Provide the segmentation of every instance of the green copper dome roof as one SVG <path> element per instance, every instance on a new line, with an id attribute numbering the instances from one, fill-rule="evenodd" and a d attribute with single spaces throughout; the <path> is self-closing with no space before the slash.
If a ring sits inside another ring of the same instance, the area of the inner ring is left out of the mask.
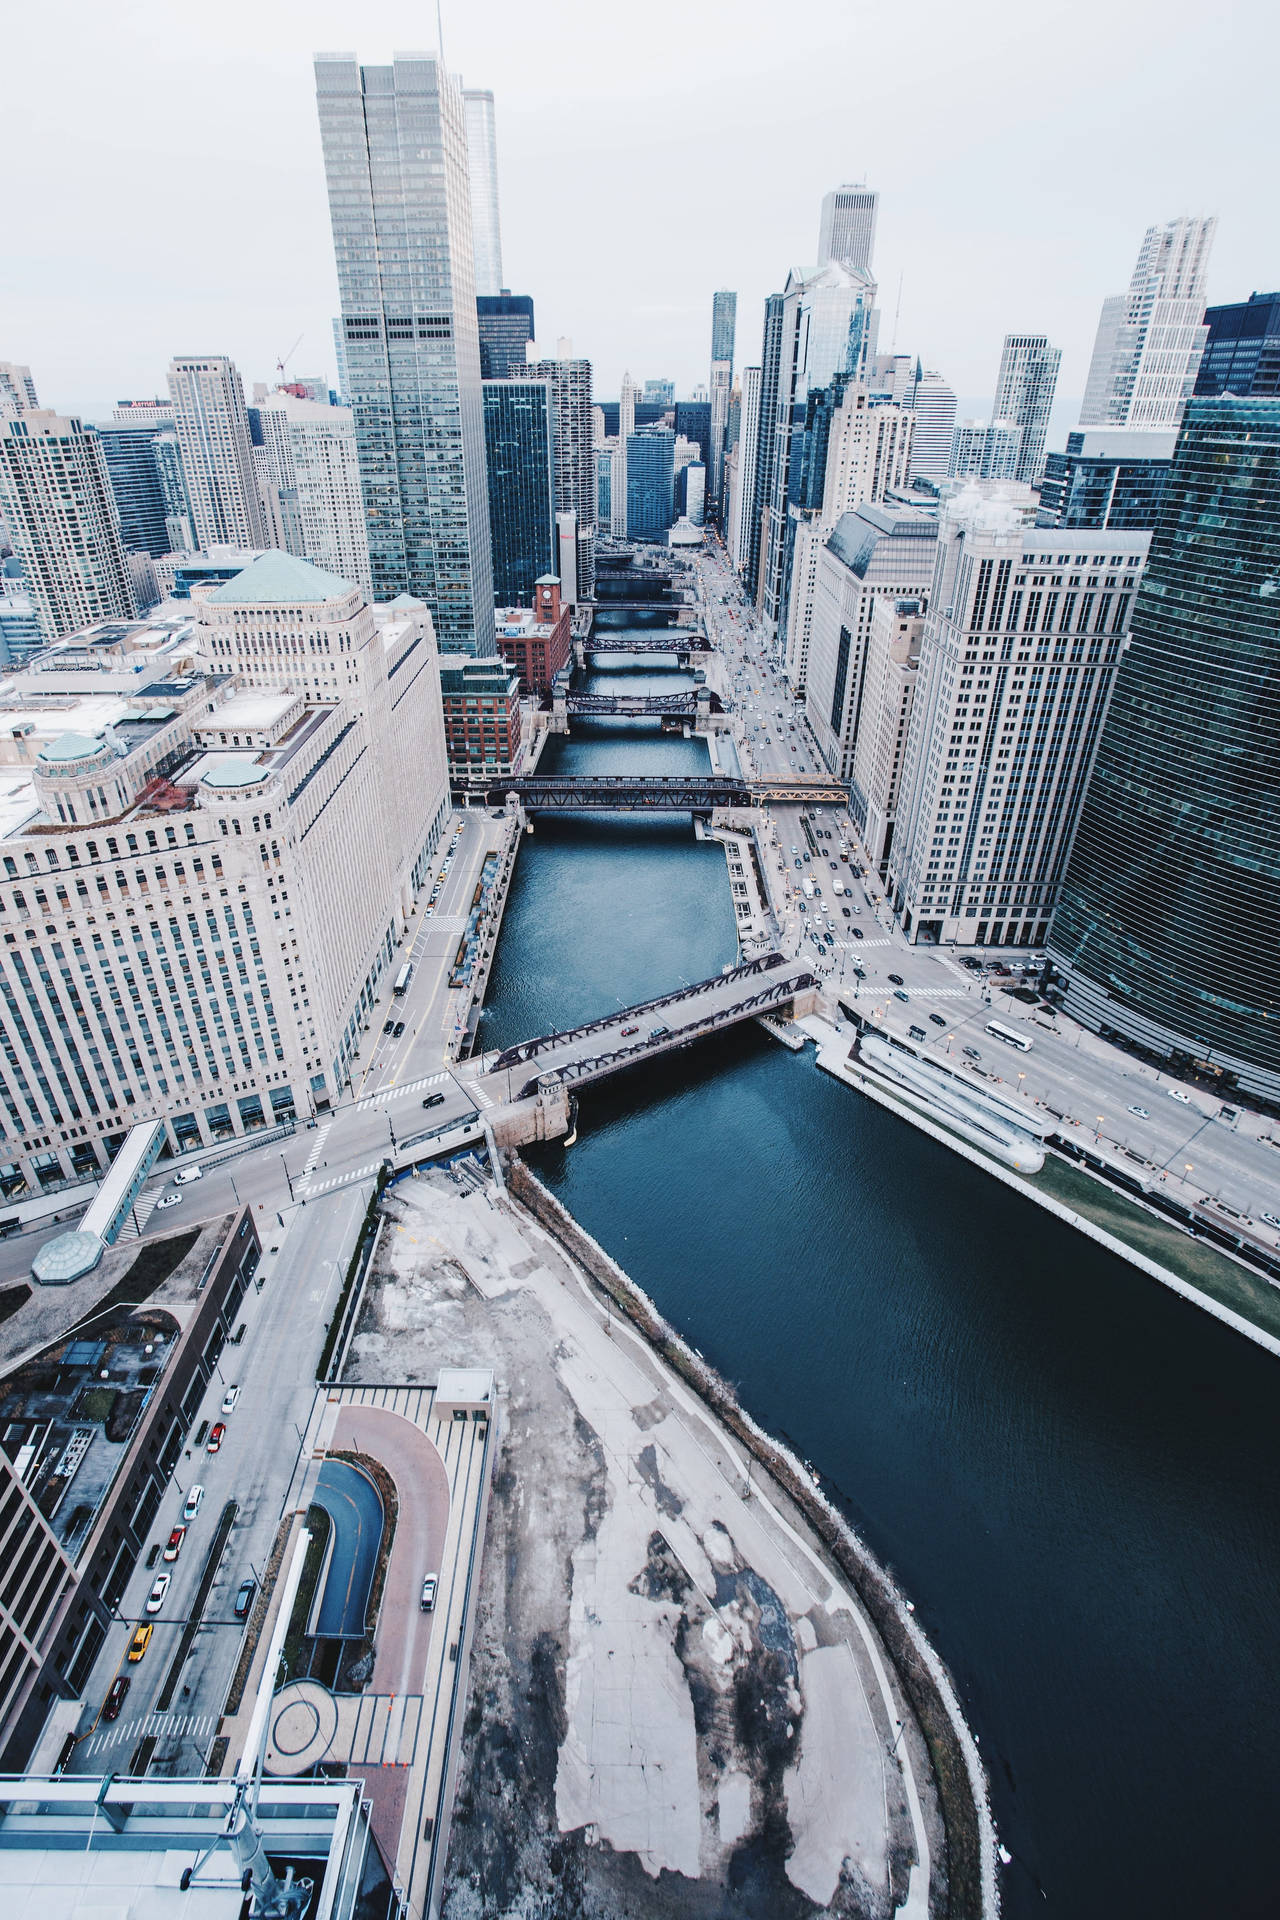
<path id="1" fill-rule="evenodd" d="M 245 758 L 229 758 L 213 767 L 203 776 L 202 784 L 210 788 L 228 790 L 252 787 L 266 781 L 269 770 Z"/>
<path id="2" fill-rule="evenodd" d="M 306 560 L 274 549 L 260 555 L 243 571 L 214 589 L 207 597 L 210 604 L 235 606 L 319 604 L 349 595 L 355 584 L 323 570 Z"/>

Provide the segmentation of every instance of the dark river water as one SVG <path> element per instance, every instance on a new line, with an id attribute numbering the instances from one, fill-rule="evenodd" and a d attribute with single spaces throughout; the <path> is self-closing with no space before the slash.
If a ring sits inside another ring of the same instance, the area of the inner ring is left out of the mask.
<path id="1" fill-rule="evenodd" d="M 1277 1599 L 1280 1594 L 1278 1363 L 902 1123 L 750 1027 L 582 1094 L 577 1144 L 532 1156 L 541 1176 L 770 1425 L 813 1461 L 873 1548 L 891 1565 L 956 1679 L 990 1773 L 997 1826 L 1014 1859 L 1002 1878 L 1006 1914 L 1133 1918 L 1280 1915 L 1280 1875 L 1268 1848 L 1280 1793 Z M 532 1035 L 716 972 L 736 954 L 723 851 L 694 841 L 689 821 L 539 820 L 521 851 L 481 1030 L 486 1046 Z M 604 723 L 551 749 L 546 765 L 674 772 L 706 760 L 702 744 Z M 616 676 L 636 691 L 647 677 L 635 669 Z"/>

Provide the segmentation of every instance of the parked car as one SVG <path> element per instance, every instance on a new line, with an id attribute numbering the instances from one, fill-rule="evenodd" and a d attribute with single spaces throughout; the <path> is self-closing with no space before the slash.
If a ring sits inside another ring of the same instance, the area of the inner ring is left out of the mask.
<path id="1" fill-rule="evenodd" d="M 186 1528 L 185 1524 L 179 1524 L 172 1529 L 163 1553 L 162 1557 L 165 1562 L 172 1562 L 177 1560 L 186 1535 Z"/>
<path id="2" fill-rule="evenodd" d="M 434 1609 L 437 1590 L 437 1576 L 427 1576 L 424 1580 L 421 1593 L 420 1604 L 420 1609 L 425 1612 L 430 1612 Z"/>
<path id="3" fill-rule="evenodd" d="M 210 1432 L 206 1446 L 207 1453 L 214 1454 L 219 1451 L 225 1437 L 226 1429 L 225 1424 L 220 1421 L 214 1425 Z"/>
<path id="4" fill-rule="evenodd" d="M 197 1516 L 204 1497 L 204 1489 L 202 1485 L 194 1484 L 189 1489 L 183 1511 L 183 1519 L 185 1523 L 190 1523 Z"/>
<path id="5" fill-rule="evenodd" d="M 157 1209 L 162 1210 L 171 1208 L 181 1203 L 183 1196 L 181 1192 L 174 1192 L 160 1196 L 156 1203 Z"/>
<path id="6" fill-rule="evenodd" d="M 149 1614 L 156 1614 L 161 1610 L 173 1577 L 167 1573 L 161 1573 L 154 1579 L 145 1604 L 145 1611 Z"/>
<path id="7" fill-rule="evenodd" d="M 1274 1230 L 1280 1230 L 1280 1218 L 1274 1214 L 1266 1211 L 1262 1211 L 1259 1216 L 1262 1222 L 1269 1226 Z"/>
<path id="8" fill-rule="evenodd" d="M 421 1104 L 424 1109 L 430 1109 L 444 1103 L 446 1097 L 444 1093 L 438 1092 L 424 1097 Z"/>
<path id="9" fill-rule="evenodd" d="M 397 1020 L 394 1024 L 392 1030 L 392 1036 L 398 1038 L 405 1032 L 406 1023 L 402 1020 Z"/>
<path id="10" fill-rule="evenodd" d="M 146 1652 L 154 1632 L 154 1626 L 150 1623 L 138 1625 L 129 1646 L 127 1658 L 130 1663 L 135 1663 L 141 1660 Z"/>
<path id="11" fill-rule="evenodd" d="M 233 1606 L 233 1611 L 236 1619 L 242 1621 L 246 1620 L 251 1609 L 256 1592 L 256 1580 L 247 1576 L 240 1584 Z"/>
<path id="12" fill-rule="evenodd" d="M 1167 1096 L 1182 1104 L 1191 1105 L 1190 1097 L 1182 1088 L 1171 1086 L 1166 1089 Z"/>
<path id="13" fill-rule="evenodd" d="M 383 1035 L 391 1035 L 394 1030 L 395 1022 L 389 1019 L 384 1022 L 383 1031 Z"/>
<path id="14" fill-rule="evenodd" d="M 227 1389 L 222 1401 L 220 1410 L 223 1415 L 229 1415 L 234 1409 L 240 1396 L 240 1388 L 238 1384 L 232 1384 Z"/>
<path id="15" fill-rule="evenodd" d="M 118 1718 L 131 1685 L 130 1678 L 119 1674 L 113 1681 L 102 1707 L 101 1718 L 105 1721 L 112 1722 Z"/>

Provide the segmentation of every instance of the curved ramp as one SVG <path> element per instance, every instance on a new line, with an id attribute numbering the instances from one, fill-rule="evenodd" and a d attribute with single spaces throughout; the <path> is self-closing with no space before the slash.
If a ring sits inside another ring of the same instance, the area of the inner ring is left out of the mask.
<path id="1" fill-rule="evenodd" d="M 366 1632 L 368 1606 L 384 1528 L 384 1516 L 380 1496 L 371 1479 L 347 1461 L 325 1460 L 312 1500 L 327 1513 L 333 1530 L 323 1590 L 309 1630 L 315 1638 L 361 1640 Z"/>

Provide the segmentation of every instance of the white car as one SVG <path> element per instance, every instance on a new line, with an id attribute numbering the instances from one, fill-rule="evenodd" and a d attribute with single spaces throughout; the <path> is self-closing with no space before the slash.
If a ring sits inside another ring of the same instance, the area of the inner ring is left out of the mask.
<path id="1" fill-rule="evenodd" d="M 183 1511 L 183 1522 L 190 1523 L 197 1516 L 204 1497 L 204 1489 L 202 1485 L 193 1484 L 188 1491 Z"/>
<path id="2" fill-rule="evenodd" d="M 152 1585 L 145 1603 L 146 1614 L 157 1614 L 161 1609 L 172 1581 L 172 1575 L 166 1572 L 158 1575 Z"/>
<path id="3" fill-rule="evenodd" d="M 163 1195 L 156 1202 L 157 1209 L 162 1210 L 171 1208 L 181 1203 L 183 1196 L 181 1192 L 176 1192 Z"/>
<path id="4" fill-rule="evenodd" d="M 223 1415 L 228 1415 L 234 1410 L 241 1392 L 239 1384 L 233 1384 L 228 1389 L 223 1398 L 220 1410 Z"/>
<path id="5" fill-rule="evenodd" d="M 1182 1088 L 1171 1086 L 1166 1089 L 1167 1096 L 1187 1106 L 1191 1104 L 1190 1097 Z"/>
<path id="6" fill-rule="evenodd" d="M 1149 1112 L 1144 1106 L 1131 1104 L 1127 1108 L 1127 1112 L 1131 1115 L 1145 1119 L 1151 1118 Z"/>

